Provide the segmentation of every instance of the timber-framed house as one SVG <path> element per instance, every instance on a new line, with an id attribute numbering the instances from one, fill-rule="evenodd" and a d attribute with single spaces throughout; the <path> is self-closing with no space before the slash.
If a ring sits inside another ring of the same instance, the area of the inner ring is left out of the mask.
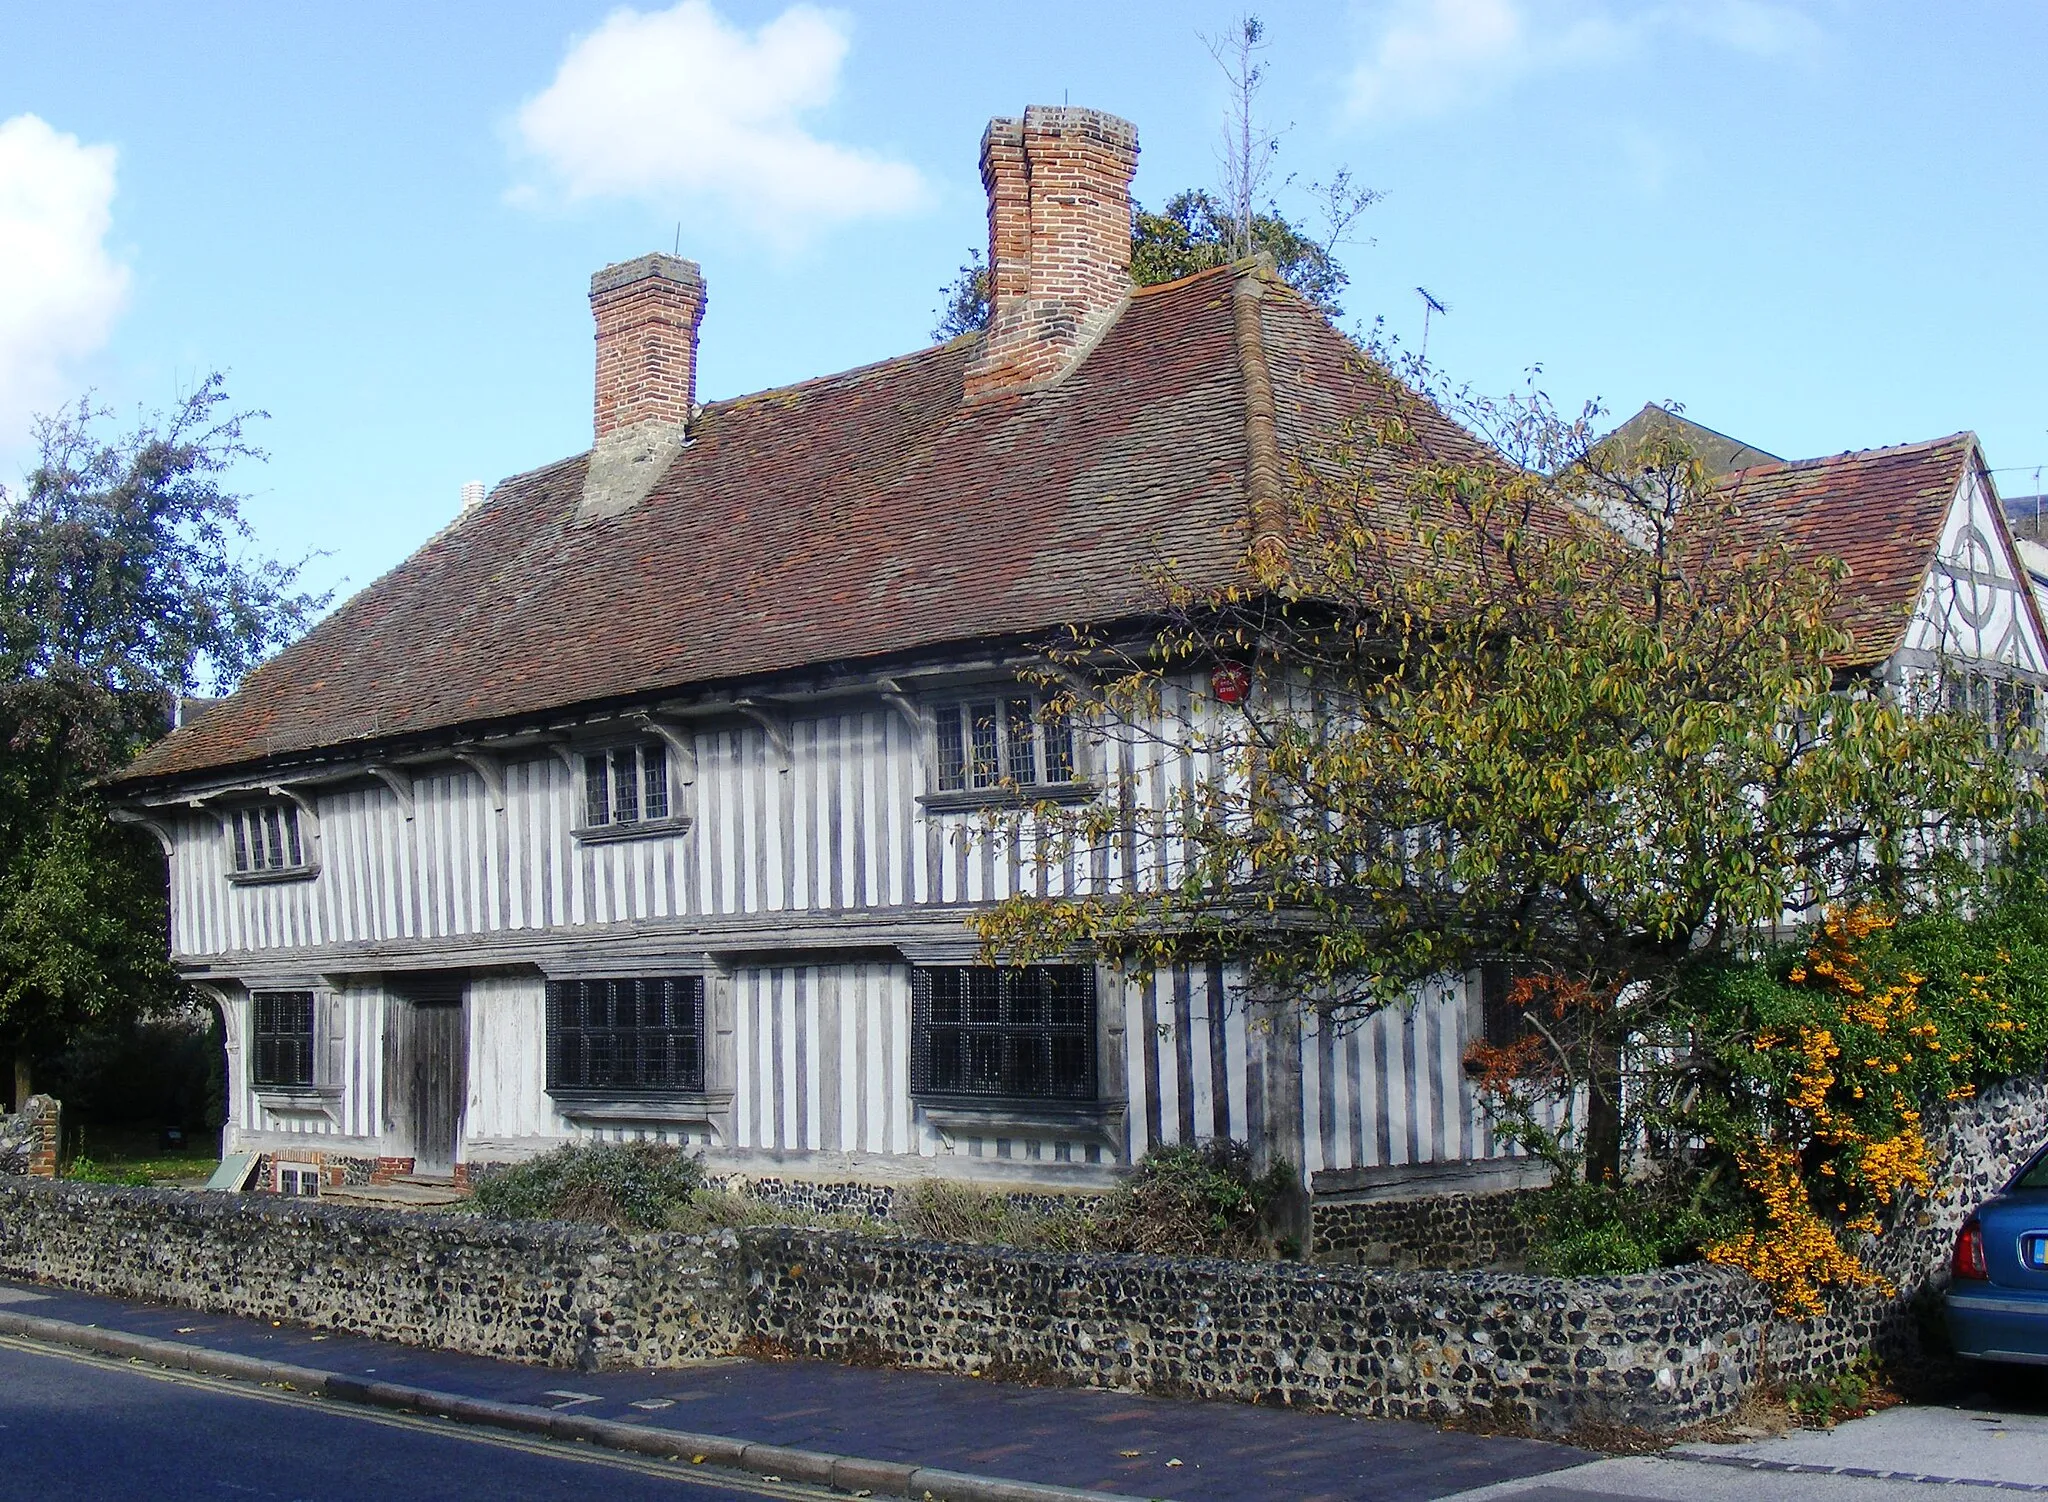
<path id="1" fill-rule="evenodd" d="M 1387 1193 L 1409 1177 L 1487 1179 L 1502 1160 L 1461 1064 L 1487 1017 L 1476 980 L 1340 1035 L 1249 1029 L 1220 970 L 1177 969 L 1136 984 L 1086 960 L 1019 971 L 984 968 L 964 915 L 1031 881 L 1056 891 L 1127 876 L 1115 866 L 1042 870 L 974 834 L 979 814 L 1005 797 L 1087 798 L 1114 773 L 1109 742 L 1043 716 L 1020 667 L 1051 629 L 1142 613 L 1162 559 L 1196 581 L 1228 578 L 1273 467 L 1379 399 L 1349 342 L 1267 270 L 1240 265 L 1137 291 L 1128 284 L 1134 127 L 1091 109 L 1034 108 L 983 136 L 994 309 L 990 331 L 779 391 L 699 404 L 694 369 L 706 287 L 693 262 L 654 254 L 597 273 L 595 443 L 589 451 L 500 483 L 406 560 L 137 761 L 113 787 L 125 813 L 156 831 L 169 858 L 172 958 L 226 1019 L 230 1150 L 262 1155 L 256 1188 L 299 1190 L 382 1172 L 454 1177 L 579 1137 L 648 1138 L 700 1147 L 719 1170 L 858 1184 L 944 1173 L 1021 1186 L 1092 1188 L 1160 1142 L 1260 1137 L 1327 1195 Z M 1759 463 L 1732 475 L 1767 519 L 1850 563 L 1859 664 L 1903 672 L 1938 655 L 1967 658 L 1986 702 L 2039 685 L 2048 650 L 1981 456 L 1967 436 L 1803 464 Z"/>

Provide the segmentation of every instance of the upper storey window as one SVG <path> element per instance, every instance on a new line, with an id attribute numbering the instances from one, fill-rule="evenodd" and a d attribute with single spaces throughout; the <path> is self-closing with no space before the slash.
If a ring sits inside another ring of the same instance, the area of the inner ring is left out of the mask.
<path id="1" fill-rule="evenodd" d="M 937 786 L 941 793 L 997 792 L 1013 787 L 1021 791 L 1073 783 L 1075 775 L 1072 729 L 1067 719 L 1048 710 L 1038 695 L 1012 694 L 941 704 L 935 709 Z"/>
<path id="2" fill-rule="evenodd" d="M 584 827 L 598 829 L 666 821 L 672 817 L 667 751 L 661 742 L 649 741 L 591 753 L 584 757 Z"/>
<path id="3" fill-rule="evenodd" d="M 286 877 L 312 874 L 313 864 L 310 842 L 303 831 L 298 807 L 285 799 L 234 808 L 228 815 L 229 835 L 234 875 L 245 878 Z"/>

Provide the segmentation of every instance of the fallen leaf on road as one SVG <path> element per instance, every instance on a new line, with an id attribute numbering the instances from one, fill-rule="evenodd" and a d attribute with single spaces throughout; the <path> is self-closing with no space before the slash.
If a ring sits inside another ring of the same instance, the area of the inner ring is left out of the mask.
<path id="1" fill-rule="evenodd" d="M 1127 1458 L 1137 1458 L 1141 1456 L 1143 1452 L 1135 1449 L 1127 1449 L 1118 1451 L 1120 1456 Z"/>
<path id="2" fill-rule="evenodd" d="M 1180 1460 L 1176 1458 L 1170 1459 L 1165 1463 L 1170 1467 L 1181 1467 L 1184 1463 Z"/>

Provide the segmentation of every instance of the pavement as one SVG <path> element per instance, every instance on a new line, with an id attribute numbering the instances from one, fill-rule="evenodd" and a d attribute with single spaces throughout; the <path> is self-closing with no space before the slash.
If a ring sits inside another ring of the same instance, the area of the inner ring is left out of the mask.
<path id="1" fill-rule="evenodd" d="M 372 1380 L 656 1430 L 671 1429 L 998 1479 L 1181 1502 L 1385 1502 L 1433 1499 L 1564 1470 L 1592 1459 L 1588 1452 L 1541 1441 L 1446 1432 L 1421 1423 L 1362 1420 L 1246 1404 L 1182 1401 L 1082 1389 L 1033 1387 L 938 1374 L 794 1361 L 730 1361 L 656 1371 L 573 1372 L 402 1346 L 297 1327 L 0 1281 L 0 1310 Z M 14 1395 L 0 1386 L 0 1423 L 9 1422 Z"/>

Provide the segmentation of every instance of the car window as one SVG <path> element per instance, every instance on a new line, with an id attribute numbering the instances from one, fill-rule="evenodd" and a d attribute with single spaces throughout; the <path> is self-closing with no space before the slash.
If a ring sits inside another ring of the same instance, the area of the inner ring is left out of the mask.
<path id="1" fill-rule="evenodd" d="M 2014 1189 L 2031 1190 L 2048 1190 L 2048 1150 L 2042 1150 L 2023 1171 L 2013 1185 Z"/>

